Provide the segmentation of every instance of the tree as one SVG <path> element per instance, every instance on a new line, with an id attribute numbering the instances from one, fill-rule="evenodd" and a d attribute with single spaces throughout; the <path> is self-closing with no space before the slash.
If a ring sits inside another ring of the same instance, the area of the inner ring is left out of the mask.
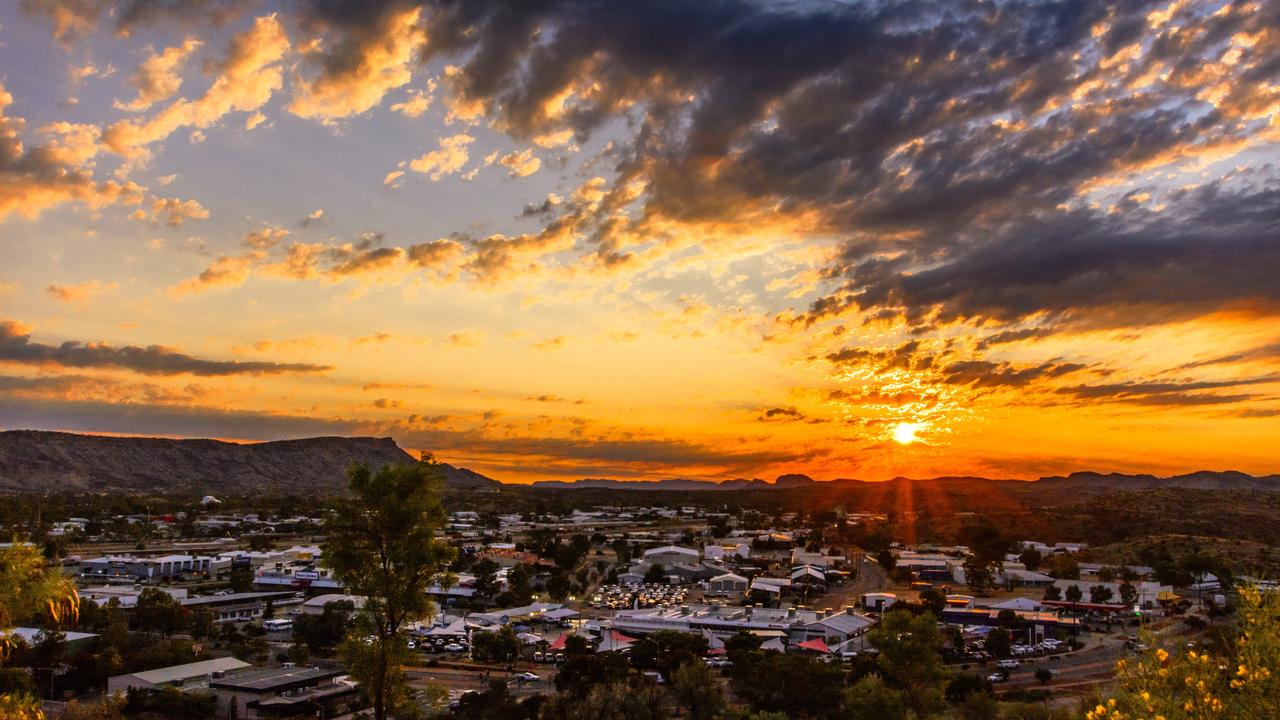
<path id="1" fill-rule="evenodd" d="M 871 675 L 862 678 L 845 691 L 843 699 L 844 708 L 850 720 L 907 720 L 907 706 L 901 692 L 885 685 L 882 679 L 876 675 Z"/>
<path id="2" fill-rule="evenodd" d="M 252 590 L 254 575 L 251 567 L 244 565 L 232 567 L 229 578 L 231 590 L 237 593 L 248 592 Z"/>
<path id="3" fill-rule="evenodd" d="M 1028 571 L 1036 571 L 1041 565 L 1043 561 L 1043 557 L 1041 553 L 1033 547 L 1027 547 L 1019 554 L 1019 559 Z"/>
<path id="4" fill-rule="evenodd" d="M 968 695 L 960 706 L 960 717 L 964 720 L 997 720 L 999 716 L 999 707 L 997 701 L 990 695 L 979 693 Z"/>
<path id="5" fill-rule="evenodd" d="M 739 653 L 728 671 L 734 693 L 748 703 L 754 711 L 785 712 L 790 718 L 833 718 L 839 714 L 843 674 L 838 666 L 817 661 L 805 656 L 756 650 Z"/>
<path id="6" fill-rule="evenodd" d="M 558 692 L 566 696 L 580 699 L 584 697 L 596 686 L 625 681 L 630 670 L 630 666 L 625 656 L 615 653 L 606 653 L 596 654 L 570 647 L 570 641 L 566 643 L 566 660 L 557 673 L 555 679 L 555 685 Z M 571 641 L 578 637 L 572 636 Z"/>
<path id="7" fill-rule="evenodd" d="M 1066 601 L 1072 603 L 1073 605 L 1080 602 L 1083 598 L 1083 593 L 1078 585 L 1073 584 L 1067 587 L 1064 596 Z"/>
<path id="8" fill-rule="evenodd" d="M 471 640 L 472 657 L 477 661 L 499 663 L 512 662 L 517 658 L 519 651 L 519 642 L 513 629 L 508 626 L 502 628 L 495 632 L 478 631 L 472 633 Z"/>
<path id="9" fill-rule="evenodd" d="M 208 637 L 212 635 L 214 631 L 214 616 L 211 610 L 205 607 L 197 606 L 190 611 L 187 618 L 188 630 L 193 639 L 200 640 Z"/>
<path id="10" fill-rule="evenodd" d="M 185 612 L 181 604 L 170 594 L 155 588 L 147 588 L 139 595 L 132 616 L 134 629 L 153 635 L 170 635 L 182 628 L 186 622 Z"/>
<path id="11" fill-rule="evenodd" d="M 496 580 L 496 573 L 499 568 L 498 564 L 489 558 L 483 558 L 472 565 L 471 572 L 476 578 L 473 586 L 476 596 L 488 600 L 493 598 L 498 588 Z"/>
<path id="12" fill-rule="evenodd" d="M 937 588 L 931 588 L 920 593 L 920 602 L 928 609 L 936 615 L 940 617 L 946 606 L 946 593 Z"/>
<path id="13" fill-rule="evenodd" d="M 997 627 L 991 629 L 986 638 L 984 645 L 985 651 L 993 657 L 998 658 L 1006 658 L 1010 656 L 1011 652 L 1011 644 L 1008 630 L 1002 627 Z"/>
<path id="14" fill-rule="evenodd" d="M 662 565 L 655 563 L 649 567 L 644 576 L 644 583 L 655 584 L 665 583 L 667 579 L 666 571 Z"/>
<path id="15" fill-rule="evenodd" d="M 721 686 L 705 663 L 695 659 L 679 666 L 670 674 L 670 691 L 678 705 L 686 709 L 690 720 L 711 720 L 725 707 L 725 699 Z"/>
<path id="16" fill-rule="evenodd" d="M 557 570 L 547 581 L 546 586 L 546 590 L 549 596 L 554 600 L 558 602 L 562 601 L 570 595 L 571 585 L 571 580 L 562 572 Z"/>
<path id="17" fill-rule="evenodd" d="M 1043 599 L 1049 601 L 1060 601 L 1062 598 L 1062 591 L 1057 585 L 1051 585 L 1046 588 Z"/>
<path id="18" fill-rule="evenodd" d="M 920 716 L 925 716 L 941 702 L 937 686 L 945 674 L 940 651 L 941 641 L 936 617 L 928 613 L 917 616 L 902 610 L 892 610 L 883 616 L 881 623 L 867 634 L 868 641 L 880 651 L 876 660 L 890 685 L 903 691 L 911 708 Z"/>
<path id="19" fill-rule="evenodd" d="M 348 495 L 337 500 L 326 529 L 328 537 L 323 556 L 334 575 L 352 593 L 367 598 L 357 618 L 361 632 L 371 636 L 371 642 L 349 641 L 346 645 L 349 667 L 369 700 L 376 720 L 381 720 L 407 700 L 401 661 L 408 652 L 402 629 L 406 623 L 428 617 L 433 608 L 426 591 L 453 556 L 453 549 L 435 536 L 447 519 L 438 491 L 443 482 L 442 468 L 426 455 L 415 465 L 387 466 L 376 472 L 357 464 L 348 471 Z"/>
<path id="20" fill-rule="evenodd" d="M 890 573 L 895 569 L 896 563 L 896 556 L 887 548 L 878 552 L 875 556 L 877 563 L 885 573 Z"/>
<path id="21" fill-rule="evenodd" d="M 631 664 L 641 669 L 656 669 L 666 678 L 680 665 L 691 662 L 701 663 L 701 658 L 708 650 L 708 641 L 703 635 L 671 631 L 658 631 L 642 638 L 633 645 L 630 651 Z"/>
<path id="22" fill-rule="evenodd" d="M 331 655 L 346 636 L 350 618 L 354 611 L 353 602 L 344 600 L 326 603 L 319 615 L 302 614 L 295 618 L 293 626 L 293 637 L 296 642 L 305 646 L 310 653 L 323 656 Z"/>
<path id="23" fill-rule="evenodd" d="M 991 682 L 985 678 L 973 674 L 963 673 L 955 676 L 947 685 L 944 694 L 947 701 L 954 704 L 962 703 L 970 694 L 979 693 L 991 695 L 994 691 Z"/>
<path id="24" fill-rule="evenodd" d="M 1095 585 L 1090 588 L 1090 602 L 1096 604 L 1104 604 L 1109 602 L 1113 596 L 1113 592 L 1110 587 L 1103 585 Z"/>
<path id="25" fill-rule="evenodd" d="M 992 587 L 994 582 L 994 575 L 990 561 L 981 558 L 975 554 L 972 554 L 965 559 L 963 566 L 966 583 L 971 590 L 976 593 L 981 593 Z"/>
<path id="26" fill-rule="evenodd" d="M 629 686 L 621 680 L 593 686 L 580 697 L 560 696 L 556 698 L 545 707 L 541 716 L 544 720 L 666 720 L 670 715 L 666 707 L 666 693 L 658 686 L 649 682 Z M 485 718 L 509 717 L 504 715 L 490 715 Z"/>
<path id="27" fill-rule="evenodd" d="M 1127 606 L 1132 606 L 1136 604 L 1139 598 L 1139 594 L 1137 588 L 1127 580 L 1120 585 L 1119 590 L 1121 602 Z"/>

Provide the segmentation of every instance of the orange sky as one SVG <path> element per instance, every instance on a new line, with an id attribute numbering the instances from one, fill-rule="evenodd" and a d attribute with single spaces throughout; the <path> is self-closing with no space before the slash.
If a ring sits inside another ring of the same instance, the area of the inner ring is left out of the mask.
<path id="1" fill-rule="evenodd" d="M 966 474 L 1024 478 L 1082 470 L 1173 473 L 1203 469 L 1280 471 L 1280 174 L 1280 86 L 1266 72 L 1280 56 L 1280 38 L 1263 4 L 1181 3 L 1049 10 L 964 3 L 908 22 L 886 5 L 779 6 L 723 0 L 692 7 L 557 4 L 517 10 L 484 3 L 372 2 L 349 14 L 322 3 L 154 6 L 44 0 L 0 9 L 0 427 L 259 440 L 327 434 L 385 436 L 508 482 L 585 477 L 768 477 L 800 471 L 821 479 Z"/>

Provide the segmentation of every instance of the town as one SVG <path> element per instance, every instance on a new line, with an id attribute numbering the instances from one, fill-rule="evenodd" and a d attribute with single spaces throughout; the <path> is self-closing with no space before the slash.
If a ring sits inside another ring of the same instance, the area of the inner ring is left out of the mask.
<path id="1" fill-rule="evenodd" d="M 719 497 L 682 505 L 646 504 L 643 492 L 624 505 L 590 505 L 563 512 L 450 509 L 437 530 L 452 559 L 422 587 L 431 611 L 397 629 L 407 706 L 426 718 L 538 717 L 561 703 L 618 703 L 599 693 L 624 687 L 633 701 L 639 692 L 650 711 L 695 717 L 846 717 L 853 707 L 890 707 L 882 717 L 992 717 L 1067 717 L 1115 680 L 1115 665 L 1158 647 L 1192 647 L 1209 642 L 1233 611 L 1235 585 L 1273 591 L 1276 585 L 1256 577 L 1219 578 L 1202 558 L 1188 557 L 1154 566 L 1092 562 L 1087 543 L 1008 536 L 981 522 L 961 532 L 968 544 L 907 544 L 892 540 L 888 513 L 833 510 L 770 514 L 732 508 Z M 329 564 L 328 512 L 245 498 L 233 504 L 206 497 L 157 512 L 46 517 L 6 529 L 35 539 L 7 547 L 37 553 L 76 588 L 79 616 L 69 624 L 38 612 L 42 624 L 15 627 L 5 683 L 38 693 L 53 718 L 112 702 L 121 712 L 159 717 L 252 718 L 349 717 L 370 707 L 344 647 L 375 640 L 359 637 L 361 611 L 371 600 L 347 587 Z"/>

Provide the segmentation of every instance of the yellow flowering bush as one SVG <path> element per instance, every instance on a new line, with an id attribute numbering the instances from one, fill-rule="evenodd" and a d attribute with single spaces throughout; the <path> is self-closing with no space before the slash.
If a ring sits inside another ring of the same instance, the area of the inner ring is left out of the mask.
<path id="1" fill-rule="evenodd" d="M 1280 593 L 1264 594 L 1252 586 L 1239 590 L 1237 617 L 1233 635 L 1235 643 L 1225 655 L 1194 649 L 1172 653 L 1159 647 L 1131 661 L 1120 660 L 1117 664 L 1118 687 L 1115 696 L 1101 701 L 1085 715 L 1087 720 L 1273 720 L 1280 718 Z"/>

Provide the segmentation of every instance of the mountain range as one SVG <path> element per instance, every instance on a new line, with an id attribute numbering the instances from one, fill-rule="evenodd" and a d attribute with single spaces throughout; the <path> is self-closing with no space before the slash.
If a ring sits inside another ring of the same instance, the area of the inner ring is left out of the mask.
<path id="1" fill-rule="evenodd" d="M 243 495 L 336 493 L 344 487 L 346 469 L 354 462 L 376 467 L 417 461 L 391 438 L 353 437 L 322 437 L 254 443 L 234 443 L 215 440 L 122 437 L 18 430 L 0 432 L 0 494 L 67 492 L 183 493 Z M 1280 475 L 1254 476 L 1234 471 L 1200 471 L 1167 477 L 1144 474 L 1080 472 L 1030 481 L 970 477 L 896 478 L 886 483 L 846 479 L 819 481 L 802 474 L 783 474 L 771 482 L 759 479 L 716 481 L 678 478 L 658 480 L 589 479 L 533 482 L 532 490 L 697 491 L 765 491 L 785 489 L 804 493 L 864 489 L 880 494 L 896 487 L 931 488 L 934 492 L 981 494 L 997 490 L 1035 505 L 1071 502 L 1113 493 L 1165 489 L 1236 491 L 1280 491 Z M 504 484 L 471 470 L 444 464 L 446 489 L 497 492 Z"/>
<path id="2" fill-rule="evenodd" d="M 102 436 L 21 430 L 0 432 L 0 493 L 93 492 L 231 494 L 330 494 L 343 489 L 347 468 L 354 462 L 376 467 L 417 462 L 390 438 L 354 437 L 323 437 L 255 443 L 235 443 L 204 439 L 174 439 Z M 501 483 L 469 470 L 444 464 L 446 488 L 473 490 L 497 490 Z"/>

